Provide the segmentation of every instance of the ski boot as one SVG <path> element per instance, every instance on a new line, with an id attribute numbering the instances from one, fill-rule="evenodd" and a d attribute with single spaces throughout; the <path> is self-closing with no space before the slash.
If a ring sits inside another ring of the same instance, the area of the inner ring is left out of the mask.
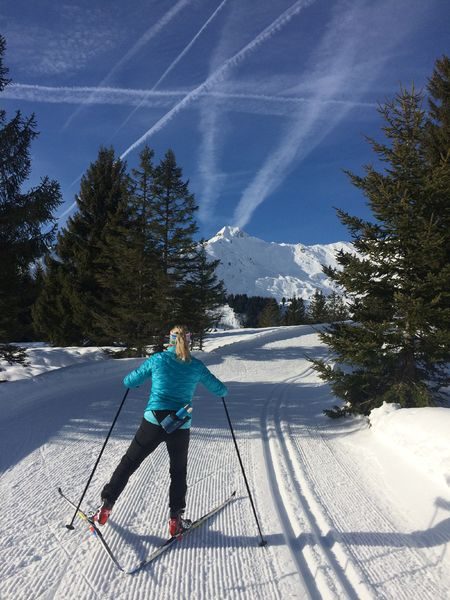
<path id="1" fill-rule="evenodd" d="M 183 519 L 182 515 L 184 511 L 179 511 L 176 513 L 171 513 L 169 520 L 169 534 L 172 538 L 178 536 L 191 527 L 192 521 L 188 519 Z"/>
<path id="2" fill-rule="evenodd" d="M 92 520 L 100 525 L 105 525 L 112 512 L 113 505 L 110 501 L 106 499 L 102 499 L 102 504 L 97 510 L 92 517 Z"/>

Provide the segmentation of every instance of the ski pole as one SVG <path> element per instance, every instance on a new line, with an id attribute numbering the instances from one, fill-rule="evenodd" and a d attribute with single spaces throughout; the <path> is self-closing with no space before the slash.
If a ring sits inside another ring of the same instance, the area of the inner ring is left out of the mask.
<path id="1" fill-rule="evenodd" d="M 130 388 L 127 388 L 118 410 L 115 416 L 111 426 L 98 457 L 79 501 L 74 514 L 70 523 L 65 527 L 70 530 L 73 530 L 74 528 L 73 524 L 85 495 L 101 458 L 118 417 L 121 411 L 127 396 L 129 392 Z"/>
<path id="2" fill-rule="evenodd" d="M 237 454 L 242 472 L 250 500 L 252 508 L 261 540 L 258 546 L 263 546 L 267 545 L 267 541 L 263 539 L 263 537 L 252 495 L 250 489 L 241 457 L 238 446 L 233 427 L 231 421 L 226 403 L 224 397 L 222 397 L 222 400 L 226 414 L 229 426 L 232 436 Z"/>

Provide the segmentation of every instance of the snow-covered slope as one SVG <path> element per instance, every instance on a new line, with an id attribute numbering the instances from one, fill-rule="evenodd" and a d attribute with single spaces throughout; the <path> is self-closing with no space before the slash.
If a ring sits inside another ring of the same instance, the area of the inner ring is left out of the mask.
<path id="1" fill-rule="evenodd" d="M 0 599 L 5 600 L 110 600 L 169 599 L 210 600 L 214 598 L 253 600 L 318 599 L 331 600 L 448 600 L 450 596 L 450 438 L 450 409 L 379 410 L 370 428 L 366 419 L 328 420 L 321 411 L 334 402 L 327 385 L 320 381 L 305 356 L 326 358 L 328 352 L 311 326 L 217 332 L 208 337 L 206 351 L 198 355 L 230 388 L 227 403 L 267 547 L 258 547 L 259 536 L 221 401 L 199 386 L 195 397 L 188 472 L 188 513 L 193 519 L 237 489 L 237 498 L 226 509 L 140 573 L 128 577 L 116 569 L 80 520 L 70 533 L 64 526 L 74 515 L 57 493 L 57 485 L 76 500 L 80 497 L 124 393 L 122 376 L 141 362 L 137 359 L 90 361 L 0 385 Z M 160 447 L 146 460 L 130 480 L 103 532 L 122 564 L 129 569 L 145 558 L 167 536 L 168 464 L 166 448 Z M 144 385 L 129 394 L 82 506 L 87 509 L 97 506 L 99 493 L 130 441 L 142 417 L 149 386 Z"/>
<path id="2" fill-rule="evenodd" d="M 10 365 L 6 360 L 0 360 L 0 382 L 11 381 L 17 380 L 32 376 L 36 376 L 47 371 L 82 363 L 89 361 L 96 361 L 105 360 L 107 356 L 101 347 L 70 347 L 60 348 L 52 347 L 44 343 L 19 343 L 17 345 L 25 349 L 26 357 L 26 365 L 16 364 Z M 108 349 L 113 351 L 113 348 Z"/>
<path id="3" fill-rule="evenodd" d="M 327 294 L 333 291 L 332 281 L 322 273 L 322 264 L 337 267 L 336 254 L 341 249 L 347 252 L 354 252 L 353 244 L 346 242 L 338 242 L 329 244 L 306 246 L 302 244 L 289 244 L 269 242 L 250 236 L 237 227 L 226 226 L 207 242 L 206 249 L 210 256 L 221 261 L 217 269 L 217 276 L 223 280 L 228 293 L 267 296 L 273 296 L 279 300 L 283 297 L 288 298 L 295 295 L 309 301 L 317 288 Z"/>

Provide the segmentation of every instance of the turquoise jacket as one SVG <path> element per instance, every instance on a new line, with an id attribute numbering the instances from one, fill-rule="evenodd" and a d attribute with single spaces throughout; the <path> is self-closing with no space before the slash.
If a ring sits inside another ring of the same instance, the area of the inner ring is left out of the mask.
<path id="1" fill-rule="evenodd" d="M 226 396 L 228 392 L 226 386 L 209 371 L 202 361 L 192 357 L 190 362 L 179 360 L 176 356 L 174 346 L 170 346 L 166 351 L 153 354 L 136 369 L 124 377 L 124 385 L 129 388 L 137 387 L 147 379 L 151 377 L 152 383 L 150 395 L 144 414 L 145 419 L 154 424 L 159 424 L 152 411 L 157 410 L 177 410 L 187 404 L 191 404 L 194 393 L 198 383 L 202 383 L 209 391 L 218 396 Z M 191 419 L 181 427 L 186 428 L 190 427 Z"/>

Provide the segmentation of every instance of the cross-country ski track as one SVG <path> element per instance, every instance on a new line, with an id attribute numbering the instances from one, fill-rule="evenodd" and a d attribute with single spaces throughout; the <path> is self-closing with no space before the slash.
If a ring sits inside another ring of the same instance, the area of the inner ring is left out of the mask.
<path id="1" fill-rule="evenodd" d="M 75 501 L 79 499 L 124 393 L 122 377 L 142 362 L 138 359 L 109 360 L 79 364 L 0 386 L 0 447 L 1 487 L 0 599 L 5 600 L 33 599 L 122 600 L 187 598 L 209 600 L 218 598 L 263 599 L 309 598 L 314 599 L 450 599 L 450 488 L 428 479 L 410 462 L 372 437 L 366 418 L 330 420 L 321 411 L 334 403 L 328 386 L 321 382 L 306 357 L 328 357 L 313 327 L 302 326 L 234 331 L 213 334 L 200 358 L 230 389 L 226 400 L 267 546 L 262 546 L 221 401 L 199 386 L 194 401 L 194 415 L 189 455 L 187 516 L 195 519 L 237 490 L 236 500 L 143 570 L 131 575 L 120 573 L 79 518 L 72 533 L 64 527 L 74 514 L 57 492 L 58 485 Z M 167 538 L 168 456 L 163 446 L 147 459 L 128 484 L 102 532 L 122 565 L 131 570 Z M 99 493 L 128 445 L 142 417 L 150 384 L 131 390 L 82 506 L 87 512 L 98 505 Z"/>

